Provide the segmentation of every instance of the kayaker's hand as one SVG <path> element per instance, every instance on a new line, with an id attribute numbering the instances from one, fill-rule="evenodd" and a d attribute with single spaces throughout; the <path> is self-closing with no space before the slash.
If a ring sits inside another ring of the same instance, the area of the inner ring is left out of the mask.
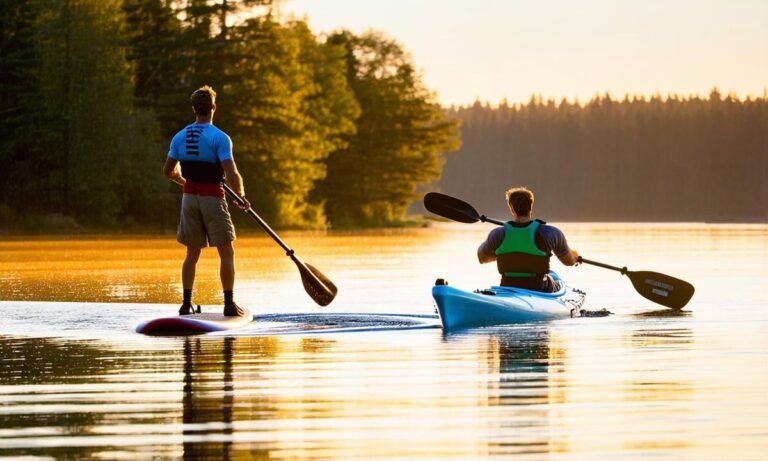
<path id="1" fill-rule="evenodd" d="M 557 256 L 561 263 L 567 266 L 574 266 L 578 264 L 580 257 L 576 251 L 571 249 L 563 254 Z"/>

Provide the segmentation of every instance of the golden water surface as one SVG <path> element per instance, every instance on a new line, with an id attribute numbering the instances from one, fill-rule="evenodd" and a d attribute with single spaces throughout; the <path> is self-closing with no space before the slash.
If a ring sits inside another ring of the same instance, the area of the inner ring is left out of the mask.
<path id="1" fill-rule="evenodd" d="M 131 330 L 141 319 L 174 313 L 180 301 L 180 265 L 184 252 L 169 236 L 5 239 L 0 249 L 0 456 L 48 459 L 478 459 L 765 459 L 768 452 L 768 304 L 764 295 L 768 273 L 768 226 L 571 224 L 562 226 L 572 246 L 588 258 L 636 270 L 655 270 L 690 281 L 698 290 L 684 312 L 674 313 L 640 297 L 621 274 L 589 266 L 554 268 L 571 284 L 588 292 L 588 308 L 610 308 L 613 316 L 443 333 L 434 317 L 429 288 L 438 276 L 468 290 L 495 283 L 494 267 L 477 265 L 473 251 L 489 227 L 442 225 L 427 229 L 346 233 L 284 233 L 300 258 L 322 270 L 340 289 L 332 305 L 319 309 L 303 291 L 296 268 L 270 238 L 257 235 L 238 239 L 236 299 L 259 315 L 295 313 L 291 321 L 274 328 L 269 321 L 234 334 L 169 338 L 140 336 Z M 213 311 L 221 306 L 216 250 L 206 250 L 199 268 L 194 301 Z"/>

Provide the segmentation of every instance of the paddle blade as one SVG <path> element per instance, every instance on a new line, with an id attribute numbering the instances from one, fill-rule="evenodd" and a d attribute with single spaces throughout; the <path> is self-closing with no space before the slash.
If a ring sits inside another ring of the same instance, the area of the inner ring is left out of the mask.
<path id="1" fill-rule="evenodd" d="M 337 287 L 321 272 L 310 264 L 306 264 L 294 257 L 291 257 L 299 270 L 304 288 L 308 295 L 320 306 L 326 306 L 333 301 L 338 291 Z"/>
<path id="2" fill-rule="evenodd" d="M 480 215 L 472 206 L 465 202 L 456 198 L 436 192 L 430 192 L 425 195 L 423 201 L 426 209 L 435 214 L 458 222 L 467 223 L 474 223 L 480 221 Z"/>
<path id="3" fill-rule="evenodd" d="M 667 275 L 649 271 L 628 271 L 626 274 L 630 279 L 637 292 L 647 299 L 664 306 L 675 309 L 680 309 L 685 306 L 694 294 L 695 288 L 688 282 Z"/>

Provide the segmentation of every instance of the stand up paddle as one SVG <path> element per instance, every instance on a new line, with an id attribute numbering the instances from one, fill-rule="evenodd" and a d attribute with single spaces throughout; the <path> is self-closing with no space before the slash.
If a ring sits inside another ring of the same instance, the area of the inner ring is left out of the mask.
<path id="1" fill-rule="evenodd" d="M 297 267 L 299 271 L 305 291 L 318 305 L 325 306 L 331 303 L 334 299 L 338 291 L 336 286 L 323 274 L 317 269 L 311 265 L 303 262 L 296 257 L 294 250 L 290 248 L 252 208 L 249 207 L 243 211 L 253 218 L 266 233 L 271 237 L 286 251 L 286 255 L 290 257 Z M 244 206 L 248 203 L 230 188 L 227 184 L 223 183 L 224 189 L 229 196 L 239 204 Z"/>
<path id="2" fill-rule="evenodd" d="M 620 272 L 629 278 L 637 292 L 642 296 L 658 304 L 674 309 L 680 309 L 686 305 L 693 295 L 695 290 L 692 284 L 672 276 L 650 271 L 630 271 L 625 267 L 621 268 L 579 257 L 579 262 Z M 426 209 L 435 214 L 462 223 L 488 222 L 498 225 L 504 225 L 502 221 L 479 214 L 471 205 L 459 199 L 440 193 L 431 192 L 425 195 L 424 202 Z"/>

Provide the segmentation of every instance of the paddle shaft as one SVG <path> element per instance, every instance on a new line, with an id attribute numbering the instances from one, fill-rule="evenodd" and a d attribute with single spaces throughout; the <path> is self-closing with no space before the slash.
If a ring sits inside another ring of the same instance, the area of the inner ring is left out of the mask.
<path id="1" fill-rule="evenodd" d="M 479 219 L 483 222 L 487 222 L 502 226 L 505 224 L 503 221 L 492 218 L 490 218 L 484 215 L 481 215 Z"/>
<path id="2" fill-rule="evenodd" d="M 271 228 L 250 206 L 249 208 L 244 211 L 252 217 L 268 235 L 274 239 L 286 252 L 286 254 L 294 259 L 294 252 Z M 246 203 L 246 201 L 231 189 L 226 183 L 222 183 L 224 190 L 238 203 L 242 205 Z"/>
<path id="3" fill-rule="evenodd" d="M 590 260 L 580 257 L 579 262 L 600 267 L 620 272 L 625 275 L 628 271 L 626 267 L 621 268 L 603 263 Z"/>

